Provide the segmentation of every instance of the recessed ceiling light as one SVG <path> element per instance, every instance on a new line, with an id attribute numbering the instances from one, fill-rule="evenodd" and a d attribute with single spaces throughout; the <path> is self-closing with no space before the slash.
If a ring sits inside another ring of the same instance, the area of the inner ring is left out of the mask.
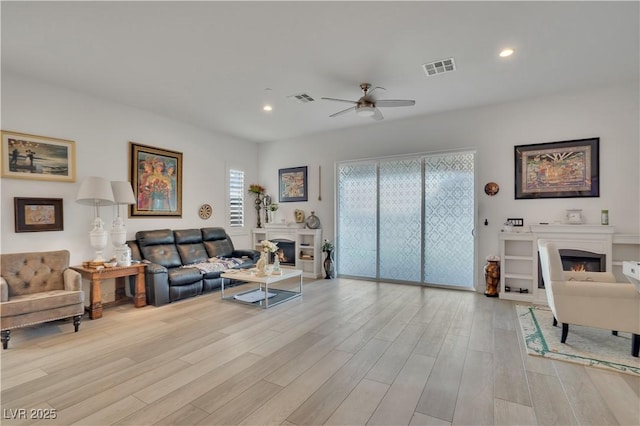
<path id="1" fill-rule="evenodd" d="M 267 104 L 268 105 L 264 105 L 263 110 L 268 112 L 273 110 L 271 109 L 273 109 L 271 105 Z"/>
<path id="2" fill-rule="evenodd" d="M 507 57 L 511 56 L 514 52 L 514 49 L 508 48 L 504 49 L 499 53 L 500 58 L 501 57 Z"/>

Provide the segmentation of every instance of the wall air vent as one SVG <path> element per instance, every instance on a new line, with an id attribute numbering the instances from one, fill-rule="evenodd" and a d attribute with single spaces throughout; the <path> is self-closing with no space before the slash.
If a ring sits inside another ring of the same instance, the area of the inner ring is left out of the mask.
<path id="1" fill-rule="evenodd" d="M 427 76 L 433 76 L 437 74 L 440 74 L 455 71 L 456 67 L 455 66 L 454 58 L 447 58 L 424 64 L 422 66 Z"/>
<path id="2" fill-rule="evenodd" d="M 287 99 L 290 99 L 299 103 L 305 103 L 312 102 L 316 99 L 313 98 L 309 95 L 305 93 L 300 93 L 302 94 L 298 94 L 287 96 Z"/>

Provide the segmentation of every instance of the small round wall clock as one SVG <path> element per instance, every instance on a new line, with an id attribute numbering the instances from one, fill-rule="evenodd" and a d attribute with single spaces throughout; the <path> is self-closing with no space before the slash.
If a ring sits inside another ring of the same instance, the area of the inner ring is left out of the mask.
<path id="1" fill-rule="evenodd" d="M 211 205 L 207 204 L 203 204 L 199 209 L 198 213 L 200 218 L 203 219 L 208 219 L 211 217 L 212 213 L 212 209 Z"/>

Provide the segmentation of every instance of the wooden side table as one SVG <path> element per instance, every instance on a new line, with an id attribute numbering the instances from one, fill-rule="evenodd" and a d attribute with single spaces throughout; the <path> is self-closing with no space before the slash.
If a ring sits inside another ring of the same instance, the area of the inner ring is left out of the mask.
<path id="1" fill-rule="evenodd" d="M 103 317 L 103 307 L 101 297 L 101 281 L 107 279 L 120 278 L 124 278 L 128 276 L 136 275 L 136 279 L 135 290 L 133 299 L 135 308 L 146 306 L 145 273 L 146 264 L 140 263 L 129 266 L 115 267 L 99 269 L 80 266 L 72 266 L 71 268 L 81 274 L 82 278 L 90 281 L 90 304 L 88 310 L 90 319 L 97 319 Z"/>

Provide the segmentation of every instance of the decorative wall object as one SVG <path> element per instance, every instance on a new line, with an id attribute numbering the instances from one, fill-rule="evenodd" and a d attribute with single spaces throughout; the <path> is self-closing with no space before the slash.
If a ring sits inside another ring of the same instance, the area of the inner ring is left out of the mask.
<path id="1" fill-rule="evenodd" d="M 515 162 L 515 199 L 552 198 L 591 197 L 599 197 L 599 138 L 586 139 L 518 146 L 514 146 Z"/>
<path id="2" fill-rule="evenodd" d="M 308 201 L 307 176 L 307 166 L 302 167 L 289 168 L 283 169 L 279 169 L 279 201 L 282 202 Z"/>
<path id="3" fill-rule="evenodd" d="M 490 182 L 485 185 L 484 190 L 484 191 L 487 195 L 492 196 L 496 195 L 499 191 L 499 185 L 494 182 Z"/>
<path id="4" fill-rule="evenodd" d="M 198 211 L 199 217 L 204 220 L 208 219 L 211 217 L 212 213 L 212 208 L 210 204 L 205 204 L 201 205 Z"/>
<path id="5" fill-rule="evenodd" d="M 2 177 L 54 181 L 75 182 L 76 178 L 75 167 L 75 142 L 73 141 L 13 132 L 2 131 L 2 145 L 0 150 L 2 157 L 1 165 Z"/>
<path id="6" fill-rule="evenodd" d="M 136 198 L 136 204 L 131 205 L 130 216 L 173 216 L 182 217 L 182 163 L 183 153 L 162 149 L 130 142 L 130 177 Z"/>
<path id="7" fill-rule="evenodd" d="M 14 197 L 15 224 L 15 232 L 17 232 L 63 231 L 63 200 L 60 198 L 24 198 Z"/>

